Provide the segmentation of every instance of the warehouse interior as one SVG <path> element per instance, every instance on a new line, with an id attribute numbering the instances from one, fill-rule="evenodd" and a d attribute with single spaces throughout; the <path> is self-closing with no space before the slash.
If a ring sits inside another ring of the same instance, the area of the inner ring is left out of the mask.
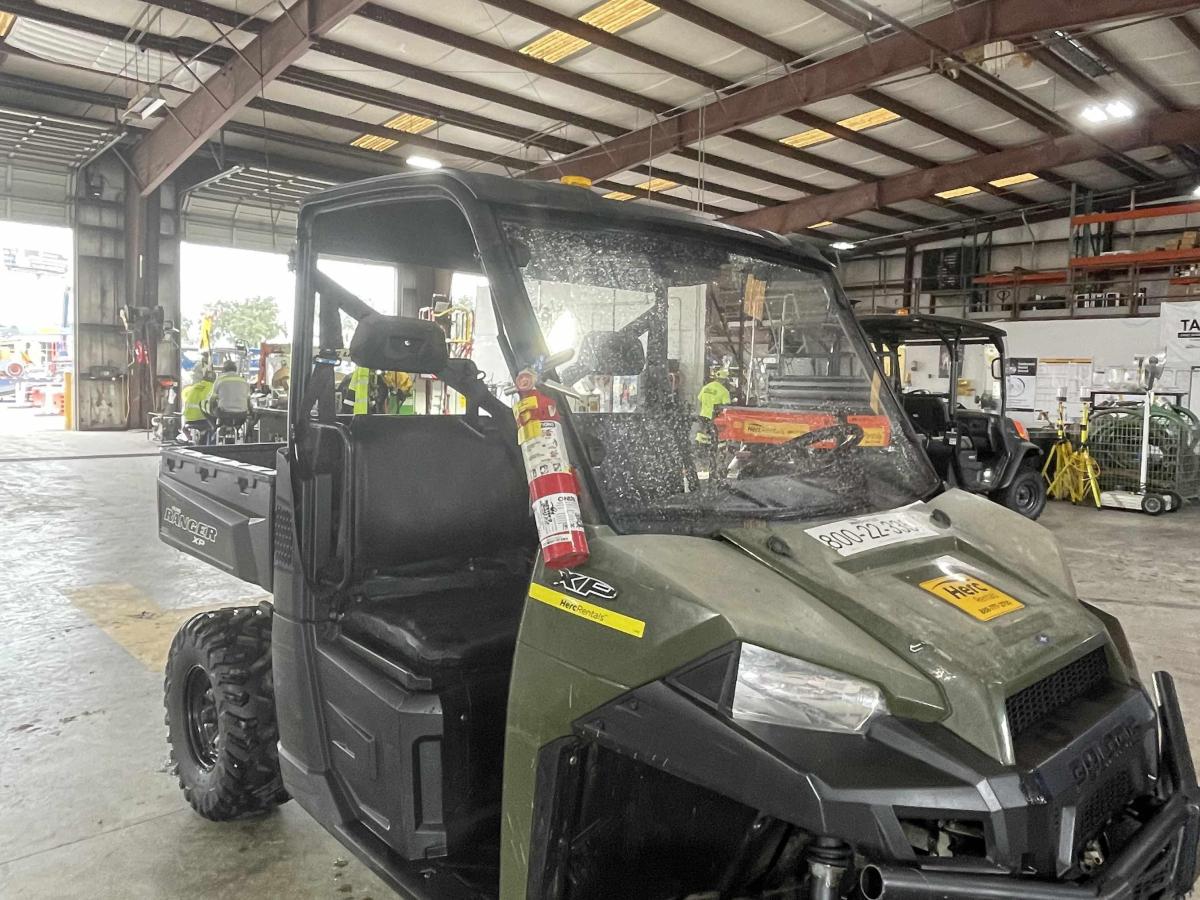
<path id="1" fill-rule="evenodd" d="M 1200 750 L 1200 573 L 1200 4 L 1183 0 L 757 0 L 0 0 L 0 530 L 10 624 L 0 642 L 0 897 L 643 898 L 647 900 L 844 900 L 1083 896 L 1173 900 L 1196 882 L 1200 799 L 1190 755 Z M 770 654 L 774 690 L 828 692 L 805 727 L 739 705 L 754 651 Z M 266 655 L 230 664 L 266 692 L 233 713 L 250 748 L 239 757 L 222 713 L 219 637 Z M 573 556 L 543 531 L 548 457 Z M 871 499 L 772 518 L 815 482 L 827 493 Z M 1014 703 L 1053 693 L 1032 737 L 1019 738 Z M 868 705 L 860 722 L 828 725 L 854 703 Z M 221 411 L 230 381 L 244 414 Z M 813 802 L 822 828 L 792 811 Z"/>

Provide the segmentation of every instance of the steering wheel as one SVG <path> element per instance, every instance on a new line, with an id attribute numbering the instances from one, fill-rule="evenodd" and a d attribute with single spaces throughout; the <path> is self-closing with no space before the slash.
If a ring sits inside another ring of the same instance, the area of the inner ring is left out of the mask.
<path id="1" fill-rule="evenodd" d="M 859 424 L 846 422 L 840 422 L 811 430 L 784 443 L 767 447 L 757 453 L 741 470 L 740 477 L 760 477 L 766 475 L 784 474 L 818 458 L 818 453 L 823 455 L 828 466 L 838 454 L 859 446 L 864 437 L 864 430 Z M 831 441 L 833 446 L 814 452 L 816 445 Z"/>

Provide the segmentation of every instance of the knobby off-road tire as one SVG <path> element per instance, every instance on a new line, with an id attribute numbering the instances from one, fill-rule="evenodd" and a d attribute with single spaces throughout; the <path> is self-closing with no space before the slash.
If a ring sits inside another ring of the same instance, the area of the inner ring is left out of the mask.
<path id="1" fill-rule="evenodd" d="M 219 822 L 263 813 L 288 799 L 280 777 L 277 746 L 278 739 L 271 668 L 271 606 L 265 603 L 257 607 L 222 609 L 198 614 L 183 625 L 172 642 L 165 671 L 164 700 L 173 769 L 188 802 L 201 816 Z"/>

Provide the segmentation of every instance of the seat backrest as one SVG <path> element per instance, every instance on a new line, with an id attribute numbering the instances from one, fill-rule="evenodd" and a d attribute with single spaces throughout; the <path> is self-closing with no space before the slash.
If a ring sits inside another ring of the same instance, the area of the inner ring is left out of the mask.
<path id="1" fill-rule="evenodd" d="M 905 393 L 902 397 L 903 406 L 914 427 L 924 434 L 932 436 L 944 434 L 948 430 L 949 424 L 945 398 L 934 394 Z"/>
<path id="2" fill-rule="evenodd" d="M 984 412 L 960 410 L 956 417 L 956 422 L 961 432 L 970 438 L 971 443 L 977 451 L 984 453 L 996 452 L 1003 444 L 1003 440 L 999 432 L 1001 417 Z"/>
<path id="3" fill-rule="evenodd" d="M 460 561 L 500 557 L 508 551 L 535 545 L 536 538 L 529 512 L 528 487 L 512 428 L 497 419 L 481 415 L 473 424 L 462 416 L 380 416 L 356 416 L 349 428 L 355 470 L 353 556 L 356 577 L 372 570 L 394 572 L 437 560 Z"/>

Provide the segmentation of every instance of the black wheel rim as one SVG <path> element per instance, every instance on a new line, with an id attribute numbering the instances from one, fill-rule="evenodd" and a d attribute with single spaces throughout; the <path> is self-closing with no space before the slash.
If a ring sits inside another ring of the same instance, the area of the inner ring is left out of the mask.
<path id="1" fill-rule="evenodd" d="M 185 704 L 187 719 L 187 730 L 189 747 L 194 758 L 205 769 L 212 768 L 217 761 L 218 722 L 216 703 L 208 673 L 198 665 L 189 672 L 185 686 Z"/>
<path id="2" fill-rule="evenodd" d="M 1036 505 L 1037 501 L 1037 491 L 1035 486 L 1026 481 L 1018 485 L 1014 495 L 1014 503 L 1015 507 L 1018 511 L 1025 512 L 1031 511 Z"/>

